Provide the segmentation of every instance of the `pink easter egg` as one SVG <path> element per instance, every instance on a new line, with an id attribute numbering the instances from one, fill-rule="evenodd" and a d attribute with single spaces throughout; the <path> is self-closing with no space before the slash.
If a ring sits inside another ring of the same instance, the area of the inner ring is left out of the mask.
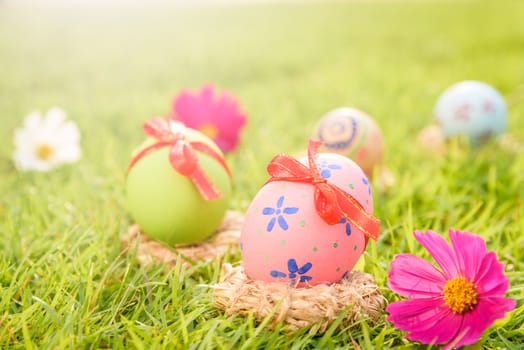
<path id="1" fill-rule="evenodd" d="M 247 211 L 241 234 L 242 259 L 246 274 L 251 279 L 271 282 L 286 281 L 303 286 L 337 282 L 350 272 L 365 249 L 367 241 L 362 231 L 344 218 L 337 224 L 329 225 L 319 216 L 315 208 L 314 197 L 314 185 L 306 183 L 275 181 L 265 184 L 254 198 Z M 360 167 L 353 161 L 341 155 L 332 153 L 321 153 L 316 156 L 317 166 L 321 175 L 330 183 L 335 185 L 355 198 L 370 215 L 373 211 L 373 199 L 368 179 Z M 308 164 L 307 158 L 299 160 L 304 164 Z"/>

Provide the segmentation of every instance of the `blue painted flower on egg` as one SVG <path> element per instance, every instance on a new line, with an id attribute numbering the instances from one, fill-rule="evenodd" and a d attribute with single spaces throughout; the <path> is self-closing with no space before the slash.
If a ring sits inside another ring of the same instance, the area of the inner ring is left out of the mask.
<path id="1" fill-rule="evenodd" d="M 262 210 L 263 215 L 269 215 L 273 216 L 268 223 L 266 229 L 269 233 L 272 231 L 276 223 L 278 222 L 278 224 L 283 230 L 287 230 L 289 227 L 284 215 L 289 215 L 296 214 L 300 210 L 296 207 L 288 207 L 282 208 L 285 198 L 284 196 L 280 196 L 276 204 L 275 208 L 270 207 L 266 207 Z"/>
<path id="2" fill-rule="evenodd" d="M 312 263 L 308 262 L 299 268 L 295 259 L 288 259 L 288 263 L 287 265 L 288 269 L 288 273 L 283 272 L 276 270 L 272 270 L 270 273 L 271 276 L 277 278 L 283 278 L 288 277 L 292 282 L 296 282 L 297 277 L 299 277 L 299 282 L 306 282 L 311 280 L 312 278 L 311 276 L 303 275 L 306 273 L 312 268 Z"/>

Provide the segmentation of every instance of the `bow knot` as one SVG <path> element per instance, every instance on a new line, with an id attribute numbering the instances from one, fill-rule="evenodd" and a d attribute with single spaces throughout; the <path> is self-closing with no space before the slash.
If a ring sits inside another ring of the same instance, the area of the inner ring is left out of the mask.
<path id="1" fill-rule="evenodd" d="M 378 239 L 380 224 L 379 220 L 372 215 L 366 212 L 360 203 L 352 196 L 335 185 L 330 183 L 320 174 L 316 164 L 316 151 L 322 142 L 309 140 L 308 155 L 309 167 L 301 163 L 297 160 L 286 155 L 281 154 L 274 157 L 267 167 L 268 173 L 272 176 L 266 183 L 277 181 L 285 181 L 305 183 L 311 183 L 315 188 L 314 196 L 315 206 L 317 212 L 325 222 L 331 225 L 338 223 L 343 217 L 362 231 L 367 238 Z"/>
<path id="2" fill-rule="evenodd" d="M 143 124 L 143 130 L 145 134 L 158 140 L 154 144 L 143 149 L 133 158 L 129 166 L 129 170 L 142 158 L 146 155 L 154 151 L 164 147 L 171 147 L 168 158 L 171 165 L 178 173 L 189 178 L 205 200 L 220 199 L 223 195 L 201 168 L 199 159 L 196 151 L 202 152 L 216 160 L 225 169 L 229 176 L 231 176 L 230 171 L 225 161 L 221 155 L 206 143 L 197 141 L 191 141 L 186 138 L 185 131 L 185 127 L 182 123 L 156 117 Z"/>
<path id="3" fill-rule="evenodd" d="M 327 179 L 326 179 L 322 177 L 318 178 L 319 177 L 315 177 L 314 179 L 313 177 L 312 183 L 315 184 L 320 184 L 327 183 Z"/>

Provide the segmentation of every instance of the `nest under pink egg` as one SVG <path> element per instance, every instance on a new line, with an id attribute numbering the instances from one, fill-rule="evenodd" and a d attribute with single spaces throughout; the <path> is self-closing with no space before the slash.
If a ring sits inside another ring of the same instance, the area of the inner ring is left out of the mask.
<path id="1" fill-rule="evenodd" d="M 373 277 L 369 274 L 357 271 L 352 272 L 339 282 L 328 285 L 320 284 L 307 288 L 293 288 L 288 283 L 268 282 L 249 279 L 245 274 L 241 266 L 234 267 L 226 263 L 223 267 L 223 276 L 220 283 L 213 285 L 213 305 L 229 315 L 254 317 L 259 322 L 267 322 L 268 328 L 274 328 L 281 323 L 283 332 L 294 332 L 306 327 L 315 326 L 310 331 L 325 332 L 337 319 L 339 323 L 337 329 L 358 328 L 364 319 L 369 325 L 377 324 L 383 319 L 385 300 Z"/>
<path id="2" fill-rule="evenodd" d="M 321 333 L 345 311 L 339 327 L 358 326 L 358 320 L 366 319 L 372 324 L 378 321 L 384 306 L 384 300 L 372 275 L 351 271 L 364 251 L 369 238 L 377 240 L 379 231 L 379 222 L 373 215 L 373 204 L 372 191 L 367 177 L 356 163 L 341 155 L 330 153 L 316 154 L 320 142 L 310 140 L 307 159 L 297 160 L 286 155 L 277 155 L 267 167 L 271 177 L 256 195 L 246 213 L 240 236 L 240 245 L 242 253 L 242 265 L 235 267 L 224 263 L 224 273 L 219 284 L 212 285 L 214 306 L 230 315 L 253 315 L 259 321 L 271 318 L 270 327 L 283 321 L 285 330 L 294 331 L 317 323 Z"/>

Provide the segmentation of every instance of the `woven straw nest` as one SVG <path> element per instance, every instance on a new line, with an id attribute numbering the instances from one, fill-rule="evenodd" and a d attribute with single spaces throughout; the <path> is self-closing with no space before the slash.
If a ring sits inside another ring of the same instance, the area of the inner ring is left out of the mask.
<path id="1" fill-rule="evenodd" d="M 234 211 L 227 211 L 222 223 L 212 236 L 206 240 L 197 244 L 189 245 L 177 245 L 170 247 L 149 238 L 141 232 L 138 225 L 131 226 L 126 234 L 121 237 L 121 242 L 124 249 L 137 249 L 137 258 L 139 263 L 145 265 L 153 263 L 175 266 L 180 257 L 182 264 L 186 265 L 191 263 L 214 259 L 218 256 L 222 256 L 237 249 L 240 239 L 240 232 L 244 219 L 241 213 Z"/>
<path id="2" fill-rule="evenodd" d="M 324 332 L 341 314 L 345 314 L 338 327 L 342 328 L 358 326 L 363 318 L 372 325 L 381 319 L 385 305 L 385 300 L 371 275 L 361 272 L 353 272 L 340 282 L 329 285 L 321 284 L 306 288 L 296 288 L 286 283 L 280 282 L 271 283 L 249 279 L 241 266 L 236 267 L 224 262 L 222 278 L 219 283 L 210 286 L 213 290 L 213 305 L 228 315 L 246 315 L 251 314 L 259 321 L 269 318 L 268 326 L 272 328 L 283 321 L 283 330 L 292 332 L 307 326 L 318 325 L 318 332 Z M 234 211 L 228 211 L 221 225 L 211 237 L 199 244 L 169 247 L 151 239 L 141 233 L 138 225 L 133 225 L 121 239 L 124 250 L 137 249 L 136 255 L 139 263 L 144 265 L 155 263 L 173 267 L 181 258 L 181 263 L 187 266 L 193 263 L 208 260 L 212 260 L 229 252 L 234 252 L 239 245 L 240 233 L 244 218 L 242 214 Z"/>
<path id="3" fill-rule="evenodd" d="M 342 313 L 346 313 L 338 328 L 342 328 L 358 326 L 360 321 L 364 319 L 370 324 L 374 324 L 380 321 L 385 307 L 385 300 L 371 275 L 363 272 L 353 272 L 340 282 L 329 285 L 321 284 L 306 288 L 296 288 L 285 283 L 273 282 L 253 281 L 246 276 L 242 267 L 233 267 L 229 264 L 223 264 L 224 273 L 221 281 L 213 286 L 213 302 L 214 306 L 229 315 L 245 315 L 252 314 L 259 321 L 263 321 L 266 317 L 270 318 L 269 327 L 273 328 L 280 322 L 284 322 L 284 330 L 292 332 L 314 324 L 319 326 L 318 332 L 324 332 Z"/>

